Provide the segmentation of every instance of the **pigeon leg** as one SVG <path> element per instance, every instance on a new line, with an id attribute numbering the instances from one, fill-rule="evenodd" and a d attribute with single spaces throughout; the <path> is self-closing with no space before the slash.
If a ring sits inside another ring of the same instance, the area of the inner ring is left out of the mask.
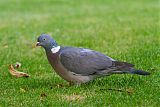
<path id="1" fill-rule="evenodd" d="M 73 86 L 75 84 L 73 82 L 69 82 L 69 86 Z"/>

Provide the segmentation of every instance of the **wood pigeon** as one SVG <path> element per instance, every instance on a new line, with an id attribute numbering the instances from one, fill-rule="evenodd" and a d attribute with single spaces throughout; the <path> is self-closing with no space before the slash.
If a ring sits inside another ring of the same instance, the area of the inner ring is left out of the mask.
<path id="1" fill-rule="evenodd" d="M 69 82 L 69 83 L 78 84 L 89 82 L 91 80 L 95 79 L 99 77 L 103 77 L 107 75 L 128 73 L 131 74 L 145 75 L 149 75 L 150 73 L 140 70 L 135 69 L 133 64 L 128 63 L 115 60 L 99 52 L 92 50 L 83 48 L 69 47 L 65 47 L 59 46 L 56 42 L 50 35 L 46 34 L 43 34 L 38 37 L 38 38 L 36 46 L 41 46 L 45 49 L 48 60 L 51 65 L 57 74 L 65 80 Z"/>

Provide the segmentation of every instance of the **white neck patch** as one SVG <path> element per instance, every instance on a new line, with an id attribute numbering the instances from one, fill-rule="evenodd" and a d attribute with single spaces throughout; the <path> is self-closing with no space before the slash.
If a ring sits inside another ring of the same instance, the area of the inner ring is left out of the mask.
<path id="1" fill-rule="evenodd" d="M 56 46 L 58 47 L 54 47 L 51 49 L 52 53 L 56 53 L 60 50 L 60 46 Z"/>

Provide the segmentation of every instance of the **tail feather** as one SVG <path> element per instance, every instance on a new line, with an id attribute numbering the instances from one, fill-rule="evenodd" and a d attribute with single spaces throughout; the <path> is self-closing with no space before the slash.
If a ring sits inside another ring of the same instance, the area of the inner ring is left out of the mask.
<path id="1" fill-rule="evenodd" d="M 114 73 L 128 73 L 132 74 L 145 75 L 149 75 L 150 73 L 145 71 L 139 70 L 137 70 L 133 68 L 134 66 L 134 65 L 126 62 L 116 61 L 113 62 L 116 67 L 117 67 L 117 71 Z"/>
<path id="2" fill-rule="evenodd" d="M 130 71 L 131 75 L 132 74 L 145 75 L 150 75 L 150 73 L 145 71 L 133 69 L 133 70 Z"/>

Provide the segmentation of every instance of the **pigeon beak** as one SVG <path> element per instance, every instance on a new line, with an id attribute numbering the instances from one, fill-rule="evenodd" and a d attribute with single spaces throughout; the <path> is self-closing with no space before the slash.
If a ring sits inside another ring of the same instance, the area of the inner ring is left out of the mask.
<path id="1" fill-rule="evenodd" d="M 36 45 L 36 47 L 41 46 L 40 42 L 37 42 Z"/>

